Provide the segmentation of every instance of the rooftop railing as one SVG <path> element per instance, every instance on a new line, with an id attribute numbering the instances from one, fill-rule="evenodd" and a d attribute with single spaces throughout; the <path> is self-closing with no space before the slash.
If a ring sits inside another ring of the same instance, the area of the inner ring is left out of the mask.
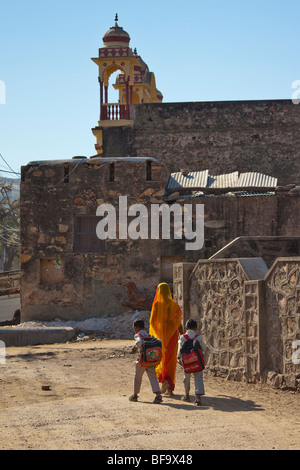
<path id="1" fill-rule="evenodd" d="M 112 121 L 123 120 L 129 120 L 130 118 L 130 106 L 125 104 L 113 103 L 106 103 L 101 105 L 101 113 L 100 120 L 106 120 Z"/>

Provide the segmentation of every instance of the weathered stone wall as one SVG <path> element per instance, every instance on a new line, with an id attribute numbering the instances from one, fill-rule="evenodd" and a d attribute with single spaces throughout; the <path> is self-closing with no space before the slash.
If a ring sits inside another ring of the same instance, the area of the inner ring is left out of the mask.
<path id="1" fill-rule="evenodd" d="M 244 285 L 247 279 L 237 259 L 230 260 L 218 260 L 214 262 L 199 260 L 190 278 L 189 301 L 190 317 L 195 319 L 198 323 L 199 330 L 203 335 L 208 347 L 206 358 L 207 366 L 219 372 L 231 370 L 235 370 L 236 374 L 247 374 L 246 353 L 246 323 Z"/>
<path id="2" fill-rule="evenodd" d="M 243 237 L 238 237 L 219 251 L 214 254 L 210 259 L 227 258 L 237 258 L 260 257 L 264 260 L 268 267 L 271 267 L 278 257 L 291 257 L 300 256 L 300 237 L 270 236 L 241 236 Z"/>
<path id="3" fill-rule="evenodd" d="M 293 343 L 300 340 L 300 263 L 299 258 L 279 258 L 274 264 L 268 273 L 265 282 L 265 309 L 267 333 L 266 344 L 267 360 L 266 358 L 267 367 L 275 373 L 271 378 L 275 383 L 292 385 L 295 386 L 300 373 L 300 365 L 293 362 L 293 354 L 300 349 L 299 346 L 293 348 Z"/>
<path id="4" fill-rule="evenodd" d="M 180 300 L 182 305 L 189 303 L 189 316 L 197 320 L 199 328 L 208 347 L 206 357 L 208 370 L 213 373 L 237 380 L 245 380 L 251 382 L 262 381 L 278 387 L 285 387 L 300 391 L 300 281 L 300 257 L 278 258 L 273 265 L 261 279 L 250 279 L 244 269 L 246 260 L 229 259 L 199 260 L 195 266 L 187 282 L 182 274 L 187 268 L 183 263 L 174 266 L 174 279 L 176 279 L 176 293 L 183 293 Z"/>
<path id="5" fill-rule="evenodd" d="M 182 311 L 183 319 L 182 323 L 185 325 L 190 316 L 189 305 L 189 278 L 196 264 L 197 263 L 173 263 L 173 295 Z"/>
<path id="6" fill-rule="evenodd" d="M 15 294 L 19 294 L 20 290 L 20 272 L 18 271 L 11 271 L 13 272 L 8 272 L 0 273 L 0 296 L 3 296 Z"/>
<path id="7" fill-rule="evenodd" d="M 123 128 L 123 132 L 118 137 L 120 141 L 117 149 L 123 149 L 123 156 L 156 157 L 171 173 L 183 168 L 196 171 L 208 168 L 213 175 L 228 173 L 237 170 L 241 172 L 254 171 L 261 172 L 279 178 L 279 183 L 298 183 L 300 178 L 300 138 L 299 134 L 300 116 L 300 106 L 293 104 L 291 100 L 268 100 L 262 101 L 172 103 L 162 103 L 135 105 L 135 120 L 132 128 Z M 104 139 L 105 156 L 112 156 L 116 145 L 110 145 L 109 133 L 116 131 L 107 129 Z"/>
<path id="8" fill-rule="evenodd" d="M 244 285 L 245 326 L 245 375 L 248 381 L 255 381 L 260 378 L 260 374 L 263 373 L 265 366 L 265 320 L 263 314 L 264 297 L 263 288 L 263 281 L 259 280 L 247 280 Z M 231 376 L 231 372 L 229 372 L 229 377 Z"/>
<path id="9" fill-rule="evenodd" d="M 74 216 L 95 215 L 97 207 L 103 203 L 113 204 L 118 215 L 119 195 L 127 196 L 128 208 L 131 204 L 140 203 L 145 204 L 151 213 L 150 205 L 154 203 L 163 204 L 168 174 L 158 162 L 151 162 L 151 180 L 147 180 L 146 162 L 141 159 L 134 161 L 127 159 L 115 161 L 112 182 L 109 161 L 95 158 L 79 161 L 53 162 L 29 165 L 22 168 L 21 198 L 22 290 L 22 318 L 83 318 L 108 313 L 118 313 L 127 308 L 149 308 L 157 283 L 163 281 L 173 282 L 169 273 L 172 263 L 181 262 L 196 263 L 199 258 L 208 258 L 238 236 L 277 235 L 300 235 L 300 198 L 298 194 L 268 196 L 183 198 L 173 202 L 193 204 L 193 215 L 197 204 L 204 204 L 204 247 L 200 250 L 185 250 L 185 240 L 159 240 L 141 240 L 106 240 L 104 253 L 74 252 Z M 174 231 L 171 226 L 171 238 Z"/>
<path id="10" fill-rule="evenodd" d="M 115 207 L 118 221 L 119 194 L 128 196 L 128 207 L 134 203 L 150 204 L 163 202 L 164 189 L 166 182 L 161 175 L 160 166 L 153 162 L 151 181 L 146 180 L 146 162 L 114 162 L 114 181 L 109 181 L 110 164 L 95 159 L 81 162 L 75 161 L 30 165 L 22 169 L 21 197 L 21 292 L 22 320 L 36 319 L 49 320 L 60 317 L 64 319 L 80 319 L 100 316 L 104 314 L 119 313 L 127 309 L 146 309 L 150 307 L 155 293 L 156 284 L 160 277 L 160 256 L 175 255 L 179 244 L 165 239 L 160 243 L 155 240 L 136 240 L 126 239 L 106 240 L 104 253 L 74 251 L 74 217 L 78 215 L 96 215 L 97 206 L 105 202 Z M 64 174 L 69 174 L 65 183 Z"/>
<path id="11" fill-rule="evenodd" d="M 289 195 L 281 194 L 277 194 L 269 196 L 256 195 L 248 196 L 228 196 L 220 197 L 216 196 L 204 197 L 185 198 L 179 199 L 173 202 L 193 204 L 204 204 L 204 232 L 205 244 L 203 249 L 196 260 L 190 258 L 191 253 L 187 253 L 186 261 L 196 261 L 200 258 L 209 258 L 236 238 L 241 236 L 252 237 L 260 237 L 267 236 L 274 237 L 278 236 L 291 237 L 300 237 L 300 197 L 298 193 L 293 193 Z M 293 248 L 292 244 L 286 244 L 286 249 L 289 250 L 290 255 L 298 255 L 298 245 Z M 259 257 L 259 252 L 258 247 L 252 247 L 253 251 Z M 282 248 L 277 243 L 277 253 L 279 257 Z M 267 243 L 264 251 L 261 246 L 261 252 L 267 254 Z M 240 250 L 235 255 L 230 257 L 240 257 Z M 271 248 L 269 245 L 269 254 L 271 257 Z M 287 256 L 289 252 L 284 252 L 283 255 Z M 247 248 L 251 249 L 251 242 Z M 243 257 L 248 256 L 244 253 Z"/>

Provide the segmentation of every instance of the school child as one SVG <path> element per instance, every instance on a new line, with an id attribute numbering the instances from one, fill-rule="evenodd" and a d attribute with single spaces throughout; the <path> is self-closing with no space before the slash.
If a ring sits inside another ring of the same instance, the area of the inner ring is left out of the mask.
<path id="1" fill-rule="evenodd" d="M 150 382 L 151 387 L 153 392 L 156 396 L 153 403 L 162 403 L 162 398 L 159 385 L 156 373 L 156 365 L 152 366 L 144 367 L 141 364 L 141 355 L 142 349 L 143 339 L 150 336 L 153 337 L 152 335 L 148 335 L 147 331 L 145 329 L 144 320 L 136 320 L 134 323 L 134 331 L 135 333 L 134 338 L 136 342 L 135 349 L 138 351 L 139 355 L 135 365 L 134 388 L 134 393 L 129 398 L 130 401 L 138 401 L 138 394 L 140 391 L 143 376 L 144 372 L 146 372 Z"/>
<path id="2" fill-rule="evenodd" d="M 183 401 L 190 401 L 190 381 L 192 373 L 194 377 L 195 390 L 196 398 L 195 402 L 197 406 L 201 406 L 201 396 L 205 394 L 203 379 L 203 374 L 202 369 L 194 372 L 189 372 L 189 373 L 184 370 L 184 379 L 183 381 L 185 390 L 185 394 L 182 398 Z M 189 339 L 198 341 L 201 347 L 201 350 L 204 351 L 206 347 L 201 335 L 196 332 L 197 328 L 197 323 L 194 319 L 189 319 L 186 323 L 185 327 L 186 329 L 186 333 L 180 336 L 179 342 L 178 353 L 178 361 L 183 367 L 183 349 L 184 345 Z"/>

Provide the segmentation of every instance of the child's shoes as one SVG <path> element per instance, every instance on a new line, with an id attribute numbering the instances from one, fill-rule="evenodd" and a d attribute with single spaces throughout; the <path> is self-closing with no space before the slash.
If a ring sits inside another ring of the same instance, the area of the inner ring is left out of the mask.
<path id="1" fill-rule="evenodd" d="M 181 400 L 186 402 L 190 402 L 190 398 L 189 395 L 184 395 L 181 399 Z"/>
<path id="2" fill-rule="evenodd" d="M 162 400 L 162 396 L 161 395 L 157 395 L 154 400 L 153 403 L 157 403 L 155 404 L 160 403 L 164 400 Z"/>
<path id="3" fill-rule="evenodd" d="M 133 394 L 133 396 L 132 394 L 129 398 L 129 401 L 136 402 L 138 401 L 138 396 Z"/>

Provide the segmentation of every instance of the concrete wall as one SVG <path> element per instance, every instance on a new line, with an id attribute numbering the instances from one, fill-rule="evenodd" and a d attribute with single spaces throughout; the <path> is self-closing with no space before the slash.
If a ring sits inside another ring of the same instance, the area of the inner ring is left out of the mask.
<path id="1" fill-rule="evenodd" d="M 267 100 L 264 101 L 214 102 L 168 103 L 135 105 L 135 120 L 132 128 L 123 128 L 118 137 L 120 145 L 116 146 L 115 141 L 109 137 L 110 132 L 115 134 L 115 130 L 107 130 L 104 139 L 105 156 L 111 156 L 115 149 L 122 150 L 124 156 L 156 157 L 166 166 L 169 172 L 178 171 L 182 168 L 193 170 L 203 170 L 207 168 L 215 175 L 235 171 L 256 171 L 280 178 L 278 183 L 298 183 L 300 176 L 300 138 L 299 134 L 300 114 L 300 106 L 294 105 L 291 100 Z"/>

